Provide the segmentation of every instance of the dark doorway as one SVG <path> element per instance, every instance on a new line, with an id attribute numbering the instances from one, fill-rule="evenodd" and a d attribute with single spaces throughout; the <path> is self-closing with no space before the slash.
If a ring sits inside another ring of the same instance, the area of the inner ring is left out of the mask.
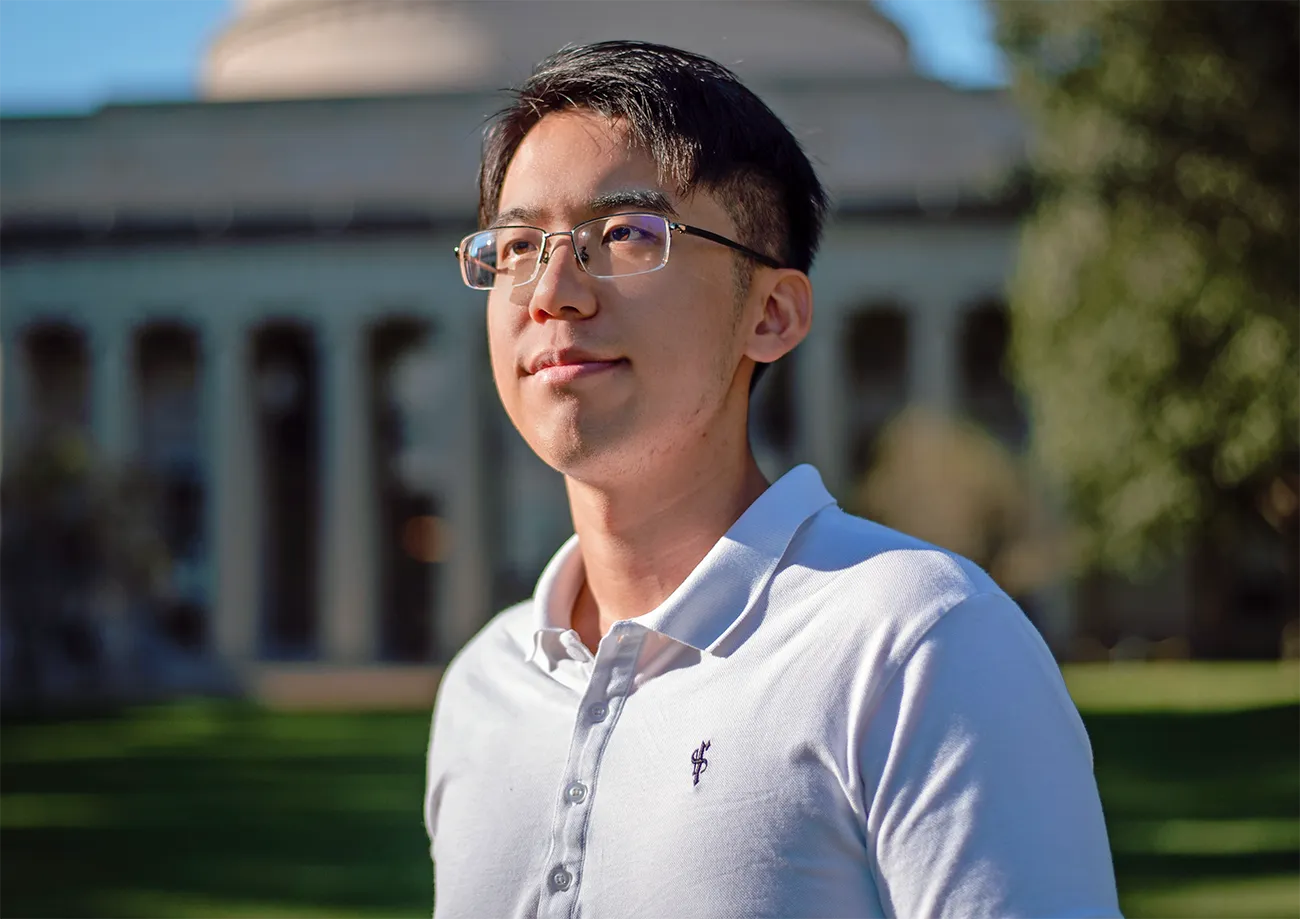
<path id="1" fill-rule="evenodd" d="M 254 335 L 253 369 L 261 482 L 261 633 L 264 656 L 275 659 L 309 659 L 318 653 L 317 565 L 318 549 L 320 460 L 319 379 L 316 344 L 311 329 L 296 324 L 278 323 L 261 327 Z"/>
<path id="2" fill-rule="evenodd" d="M 1006 367 L 1010 333 L 1007 309 L 1000 301 L 989 300 L 979 304 L 964 316 L 961 331 L 961 401 L 967 414 L 1006 445 L 1014 449 L 1022 447 L 1027 434 L 1026 420 L 1018 401 L 1016 389 Z"/>
<path id="3" fill-rule="evenodd" d="M 0 612 L 7 649 L 0 677 L 7 699 L 32 699 L 96 685 L 105 671 L 97 599 L 106 569 L 104 502 L 89 437 L 91 360 L 87 339 L 82 330 L 64 322 L 43 322 L 26 330 L 20 338 L 23 368 L 6 366 L 6 385 L 13 385 L 13 372 L 26 370 L 28 403 L 23 436 L 18 444 L 6 443 L 4 477 L 0 498 L 5 533 L 0 545 Z"/>
<path id="4" fill-rule="evenodd" d="M 176 323 L 153 323 L 140 330 L 136 341 L 134 374 L 137 384 L 139 415 L 139 460 L 155 499 L 151 515 L 166 552 L 164 582 L 156 612 L 158 630 L 177 648 L 195 652 L 203 651 L 208 639 L 207 603 L 208 586 L 200 576 L 206 556 L 204 541 L 205 493 L 202 444 L 201 361 L 198 335 L 192 328 Z"/>
<path id="5" fill-rule="evenodd" d="M 449 396 L 437 390 L 431 347 L 434 336 L 431 324 L 421 319 L 390 319 L 372 328 L 368 348 L 373 461 L 377 518 L 380 597 L 380 654 L 389 661 L 434 661 L 438 650 L 433 628 L 438 584 L 450 535 L 435 484 L 436 402 Z"/>
<path id="6" fill-rule="evenodd" d="M 89 350 L 84 332 L 71 325 L 62 322 L 43 324 L 31 328 L 25 335 L 25 350 L 31 385 L 31 413 L 32 431 L 37 441 L 58 431 L 85 431 L 89 425 L 90 411 L 89 391 L 90 371 Z"/>
<path id="7" fill-rule="evenodd" d="M 875 444 L 888 422 L 906 406 L 908 393 L 909 330 L 907 313 L 898 305 L 886 303 L 871 306 L 852 315 L 848 321 L 844 342 L 850 386 L 848 397 L 850 468 L 856 479 L 869 469 L 873 460 Z"/>

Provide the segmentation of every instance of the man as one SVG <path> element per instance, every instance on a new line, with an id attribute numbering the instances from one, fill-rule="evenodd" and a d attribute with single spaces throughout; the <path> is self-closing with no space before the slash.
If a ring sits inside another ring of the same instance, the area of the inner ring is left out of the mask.
<path id="1" fill-rule="evenodd" d="M 537 455 L 565 476 L 575 533 L 542 573 L 532 599 L 498 614 L 452 661 L 440 686 L 429 750 L 426 817 L 435 865 L 435 915 L 560 917 L 1101 916 L 1119 913 L 1087 736 L 1045 645 L 1014 603 L 973 563 L 840 511 L 812 467 L 800 466 L 769 486 L 749 451 L 746 423 L 752 376 L 803 340 L 813 318 L 809 274 L 827 200 L 809 163 L 786 127 L 726 69 L 697 56 L 657 45 L 617 41 L 562 51 L 543 62 L 488 133 L 480 176 L 480 227 L 457 248 L 465 281 L 487 292 L 487 326 L 495 382 L 510 418 Z"/>

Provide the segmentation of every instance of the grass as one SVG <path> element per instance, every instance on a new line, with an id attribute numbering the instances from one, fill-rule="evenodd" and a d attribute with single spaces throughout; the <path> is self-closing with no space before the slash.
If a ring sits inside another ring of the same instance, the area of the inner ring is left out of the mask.
<path id="1" fill-rule="evenodd" d="M 0 728 L 0 911 L 5 916 L 306 917 L 428 916 L 431 877 L 420 813 L 428 713 L 282 714 L 243 704 L 196 701 L 77 719 L 6 721 Z M 1124 908 L 1126 916 L 1300 917 L 1300 669 L 1280 665 L 1124 664 L 1066 668 L 1066 678 L 1089 727 Z"/>
<path id="2" fill-rule="evenodd" d="M 1108 713 L 1150 714 L 1164 712 L 1200 713 L 1235 711 L 1293 705 L 1300 703 L 1300 662 L 1210 662 L 1157 661 L 1067 665 L 1064 669 L 1065 680 L 1076 704 L 1085 715 Z"/>
<path id="3" fill-rule="evenodd" d="M 428 713 L 279 714 L 232 703 L 193 702 L 80 721 L 5 723 L 0 743 L 0 857 L 3 861 L 0 909 L 7 916 L 309 917 L 429 915 L 431 874 L 420 816 Z"/>
<path id="4" fill-rule="evenodd" d="M 1296 664 L 1155 662 L 1067 666 L 1065 679 L 1088 727 L 1093 746 L 1095 769 L 1106 815 L 1123 909 L 1128 917 L 1300 917 L 1300 668 Z"/>

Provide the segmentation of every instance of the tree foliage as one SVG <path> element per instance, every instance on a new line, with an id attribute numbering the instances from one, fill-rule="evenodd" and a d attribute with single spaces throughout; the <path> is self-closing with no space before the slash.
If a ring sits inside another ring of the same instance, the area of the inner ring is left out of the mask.
<path id="1" fill-rule="evenodd" d="M 1223 549 L 1266 521 L 1294 553 L 1300 389 L 1297 208 L 1300 201 L 1300 6 L 1293 2 L 1159 2 L 1087 0 L 1041 3 L 995 0 L 999 38 L 1012 66 L 1014 89 L 1031 126 L 1030 175 L 1034 198 L 1010 292 L 1013 323 L 1012 363 L 1028 399 L 1039 455 L 1047 471 L 1059 478 L 1079 528 L 1081 557 L 1085 564 L 1121 570 L 1143 566 L 1195 546 L 1216 542 Z"/>
<path id="2" fill-rule="evenodd" d="M 170 564 L 164 536 L 158 529 L 159 482 L 140 468 L 111 468 L 97 462 L 82 432 L 62 428 L 45 436 L 15 457 L 7 457 L 0 493 L 5 538 L 0 543 L 0 622 L 6 642 L 4 685 L 7 704 L 33 704 L 81 689 L 101 692 L 136 675 L 120 645 L 110 639 L 112 633 L 138 635 L 154 627 L 150 612 L 165 593 L 165 573 Z"/>

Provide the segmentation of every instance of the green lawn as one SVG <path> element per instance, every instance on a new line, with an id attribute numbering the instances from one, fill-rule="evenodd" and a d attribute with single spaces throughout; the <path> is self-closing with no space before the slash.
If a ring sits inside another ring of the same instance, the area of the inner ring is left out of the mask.
<path id="1" fill-rule="evenodd" d="M 1300 917 L 1300 669 L 1295 664 L 1164 663 L 1084 665 L 1066 668 L 1066 680 L 1086 722 L 1093 744 L 1095 768 L 1106 814 L 1123 907 L 1128 917 Z"/>
<path id="2" fill-rule="evenodd" d="M 119 717 L 60 723 L 5 723 L 0 738 L 0 905 L 5 916 L 305 917 L 429 915 L 432 877 L 421 819 L 422 767 L 427 734 L 428 714 L 278 714 L 236 704 L 198 702 L 132 711 Z"/>
<path id="3" fill-rule="evenodd" d="M 189 702 L 93 718 L 60 721 L 10 720 L 0 726 L 0 907 L 5 916 L 289 917 L 429 915 L 430 874 L 420 814 L 427 713 L 280 714 L 226 702 Z M 1089 725 L 1124 904 L 1127 916 L 1300 917 L 1300 671 L 1294 666 L 1262 665 L 1161 664 L 1069 667 L 1066 678 Z"/>

